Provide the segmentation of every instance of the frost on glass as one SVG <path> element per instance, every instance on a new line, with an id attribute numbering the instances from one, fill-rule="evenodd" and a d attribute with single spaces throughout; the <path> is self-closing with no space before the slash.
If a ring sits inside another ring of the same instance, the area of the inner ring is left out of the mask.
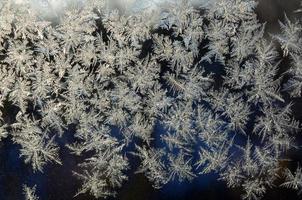
<path id="1" fill-rule="evenodd" d="M 36 186 L 32 187 L 33 188 L 26 186 L 28 185 L 23 185 L 23 193 L 25 197 L 25 200 L 38 200 L 40 199 L 36 196 L 35 192 L 36 194 Z"/>
<path id="2" fill-rule="evenodd" d="M 270 187 L 286 187 L 301 193 L 302 189 L 301 167 L 293 171 L 284 167 L 283 162 L 290 162 L 284 154 L 287 150 L 299 148 L 295 143 L 295 134 L 300 131 L 299 121 L 293 118 L 290 99 L 284 97 L 300 97 L 302 84 L 301 25 L 298 20 L 292 22 L 286 15 L 280 23 L 281 33 L 265 37 L 265 25 L 258 21 L 255 11 L 257 4 L 254 0 L 176 1 L 128 2 L 129 8 L 118 7 L 119 3 L 110 5 L 104 0 L 87 0 L 81 3 L 66 2 L 55 15 L 47 15 L 35 7 L 32 1 L 2 0 L 0 6 L 0 140 L 10 140 L 19 146 L 21 159 L 35 171 L 42 171 L 49 163 L 65 165 L 60 155 L 60 138 L 70 133 L 76 142 L 64 144 L 72 154 L 83 158 L 73 173 L 82 183 L 75 196 L 88 193 L 97 198 L 114 196 L 118 188 L 129 179 L 129 171 L 134 169 L 130 160 L 136 158 L 140 162 L 134 170 L 145 175 L 155 189 L 159 189 L 171 182 L 190 181 L 205 174 L 214 173 L 231 188 L 240 188 L 243 199 L 260 199 Z M 24 194 L 27 200 L 36 200 L 35 187 L 31 188 L 24 185 Z M 280 75 L 282 56 L 291 60 L 291 67 Z M 44 9 L 53 9 L 58 2 L 40 1 Z M 278 52 L 276 43 L 280 44 L 283 55 Z"/>

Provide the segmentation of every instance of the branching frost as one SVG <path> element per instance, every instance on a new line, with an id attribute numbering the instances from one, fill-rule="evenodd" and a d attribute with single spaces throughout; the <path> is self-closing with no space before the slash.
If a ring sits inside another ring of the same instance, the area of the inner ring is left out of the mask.
<path id="1" fill-rule="evenodd" d="M 65 165 L 60 153 L 62 137 L 72 137 L 74 142 L 65 144 L 71 153 L 82 158 L 73 172 L 83 183 L 77 194 L 88 193 L 97 198 L 105 198 L 116 194 L 116 190 L 128 179 L 130 169 L 137 165 L 136 173 L 143 173 L 157 190 L 174 181 L 190 181 L 205 174 L 214 173 L 230 187 L 241 189 L 243 199 L 253 200 L 262 198 L 269 187 L 275 187 L 276 179 L 285 181 L 280 186 L 302 191 L 302 176 L 300 167 L 294 172 L 284 167 L 285 152 L 296 147 L 294 134 L 300 130 L 299 121 L 293 118 L 292 105 L 288 97 L 301 97 L 302 79 L 302 30 L 300 22 L 292 22 L 287 16 L 280 24 L 282 32 L 270 38 L 264 38 L 265 25 L 258 22 L 255 10 L 257 3 L 253 0 L 218 0 L 200 4 L 200 8 L 193 7 L 197 1 L 183 0 L 165 1 L 138 11 L 112 9 L 104 0 L 87 0 L 85 4 L 64 7 L 64 12 L 57 12 L 53 20 L 42 14 L 27 3 L 14 0 L 2 0 L 0 7 L 0 142 L 11 140 L 20 147 L 20 157 L 35 171 L 42 171 L 48 163 Z M 35 189 L 24 186 L 24 193 L 27 200 L 37 200 Z M 282 56 L 291 60 L 291 67 L 283 73 Z M 274 40 L 280 43 L 283 55 L 279 55 Z"/>

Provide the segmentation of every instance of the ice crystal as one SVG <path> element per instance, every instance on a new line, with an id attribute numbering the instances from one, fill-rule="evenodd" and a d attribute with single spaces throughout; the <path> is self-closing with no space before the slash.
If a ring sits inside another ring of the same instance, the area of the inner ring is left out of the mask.
<path id="1" fill-rule="evenodd" d="M 0 142 L 6 138 L 19 145 L 21 158 L 36 171 L 42 171 L 49 162 L 64 165 L 58 142 L 66 134 L 71 134 L 76 142 L 65 144 L 72 153 L 83 158 L 74 174 L 84 183 L 76 195 L 89 193 L 97 198 L 115 195 L 115 191 L 128 179 L 132 159 L 141 160 L 136 173 L 143 173 L 156 189 L 174 181 L 190 181 L 199 176 L 215 172 L 230 188 L 242 188 L 242 199 L 260 199 L 270 187 L 275 187 L 276 180 L 282 179 L 280 172 L 284 174 L 282 186 L 302 191 L 301 170 L 300 166 L 294 173 L 280 164 L 285 158 L 285 152 L 295 147 L 295 133 L 300 130 L 299 121 L 293 118 L 290 100 L 285 96 L 301 97 L 302 78 L 301 37 L 302 31 L 300 21 L 294 22 L 286 18 L 280 25 L 282 32 L 270 38 L 264 37 L 265 25 L 258 22 L 255 10 L 257 4 L 254 0 L 176 1 L 148 1 L 127 2 L 127 8 L 101 0 L 87 0 L 81 3 L 65 2 L 60 12 L 55 10 L 59 1 L 39 1 L 43 7 L 56 14 L 51 17 L 35 7 L 31 1 L 2 0 L 0 7 Z M 292 65 L 285 73 L 280 73 L 281 59 L 274 41 L 279 42 L 284 56 L 292 60 Z M 24 185 L 24 194 L 28 200 L 37 200 L 34 190 Z M 237 138 L 244 138 L 246 143 L 238 142 Z"/>

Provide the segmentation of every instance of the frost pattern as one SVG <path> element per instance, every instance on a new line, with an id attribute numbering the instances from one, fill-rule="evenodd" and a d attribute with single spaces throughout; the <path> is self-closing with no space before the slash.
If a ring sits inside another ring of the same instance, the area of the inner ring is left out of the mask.
<path id="1" fill-rule="evenodd" d="M 62 165 L 58 141 L 72 127 L 76 128 L 73 135 L 77 142 L 66 145 L 73 154 L 86 157 L 78 166 L 80 170 L 73 173 L 84 183 L 76 195 L 89 193 L 97 198 L 115 195 L 115 189 L 121 187 L 128 177 L 131 156 L 137 157 L 141 161 L 136 173 L 144 173 L 155 188 L 160 188 L 172 181 L 190 181 L 203 174 L 216 173 L 229 187 L 242 189 L 242 199 L 260 199 L 269 187 L 276 187 L 275 182 L 282 178 L 284 182 L 280 186 L 302 191 L 301 168 L 293 172 L 281 165 L 286 161 L 285 152 L 295 147 L 295 133 L 300 130 L 299 122 L 292 117 L 292 103 L 284 96 L 300 97 L 302 84 L 301 26 L 299 22 L 292 22 L 286 16 L 284 22 L 280 22 L 282 33 L 271 38 L 264 38 L 265 25 L 258 22 L 254 9 L 258 6 L 254 0 L 219 0 L 200 3 L 198 8 L 194 7 L 197 1 L 179 0 L 150 7 L 130 14 L 121 12 L 117 9 L 109 9 L 105 0 L 88 0 L 81 6 L 72 6 L 62 13 L 58 13 L 56 21 L 42 15 L 25 1 L 17 3 L 12 0 L 2 0 L 0 6 L 0 141 L 8 138 L 21 147 L 20 155 L 34 171 L 41 171 L 50 162 Z M 284 57 L 292 59 L 292 67 L 283 74 L 278 73 L 281 67 L 279 54 L 272 40 L 280 42 Z M 36 200 L 35 189 L 24 186 L 25 199 Z M 245 144 L 238 142 L 238 138 L 245 138 Z M 156 127 L 160 127 L 165 131 L 158 133 Z M 289 77 L 284 85 L 284 75 Z"/>
<path id="2" fill-rule="evenodd" d="M 23 187 L 23 191 L 25 196 L 25 200 L 38 200 L 40 199 L 36 196 L 35 191 L 36 193 L 36 186 L 35 186 L 32 188 L 25 185 Z"/>

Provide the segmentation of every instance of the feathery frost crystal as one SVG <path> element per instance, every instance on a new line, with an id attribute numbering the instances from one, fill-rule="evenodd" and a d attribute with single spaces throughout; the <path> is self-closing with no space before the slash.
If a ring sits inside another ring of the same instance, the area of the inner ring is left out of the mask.
<path id="1" fill-rule="evenodd" d="M 19 145 L 21 159 L 35 171 L 42 171 L 49 163 L 64 165 L 58 141 L 66 134 L 71 134 L 75 142 L 63 144 L 75 155 L 83 158 L 74 174 L 83 182 L 75 196 L 88 192 L 96 198 L 113 196 L 128 178 L 133 160 L 141 160 L 135 173 L 143 173 L 155 188 L 159 189 L 174 181 L 190 181 L 205 174 L 214 173 L 231 188 L 239 188 L 242 192 L 242 199 L 255 200 L 264 196 L 268 188 L 281 186 L 302 192 L 302 176 L 300 167 L 293 171 L 285 167 L 284 162 L 289 162 L 285 154 L 288 150 L 298 148 L 295 142 L 295 134 L 300 131 L 299 121 L 293 118 L 291 97 L 301 97 L 302 79 L 302 30 L 300 21 L 291 21 L 287 16 L 280 24 L 282 32 L 269 38 L 264 36 L 266 26 L 258 21 L 255 12 L 257 4 L 254 0 L 234 0 L 196 1 L 185 0 L 165 1 L 153 1 L 152 5 L 143 5 L 144 1 L 136 2 L 143 7 L 123 8 L 108 4 L 107 0 L 90 0 L 73 4 L 68 0 L 61 11 L 51 15 L 46 14 L 43 9 L 36 9 L 31 1 L 1 0 L 0 8 L 0 142 L 10 140 Z M 35 188 L 24 186 L 25 199 L 36 200 Z M 282 56 L 291 60 L 291 67 L 281 74 Z M 277 42 L 281 45 L 283 55 L 278 55 Z M 55 4 L 44 1 L 45 10 Z"/>

